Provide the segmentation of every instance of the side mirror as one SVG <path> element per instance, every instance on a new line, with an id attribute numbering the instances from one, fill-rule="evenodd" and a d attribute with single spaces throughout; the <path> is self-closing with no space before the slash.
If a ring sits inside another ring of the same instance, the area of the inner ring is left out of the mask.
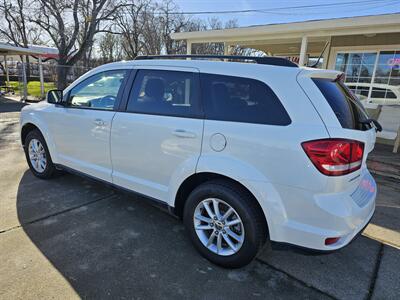
<path id="1" fill-rule="evenodd" d="M 46 99 L 48 103 L 55 104 L 62 104 L 63 95 L 63 91 L 61 90 L 51 90 L 47 92 L 47 94 Z"/>

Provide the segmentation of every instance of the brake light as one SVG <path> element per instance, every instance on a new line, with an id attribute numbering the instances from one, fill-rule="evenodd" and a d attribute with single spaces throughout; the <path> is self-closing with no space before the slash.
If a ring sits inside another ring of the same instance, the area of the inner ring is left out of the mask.
<path id="1" fill-rule="evenodd" d="M 364 150 L 364 143 L 359 141 L 344 139 L 324 139 L 322 140 L 318 140 L 303 142 L 302 146 L 307 155 L 318 170 L 322 173 L 329 176 L 338 176 L 348 174 L 361 168 Z"/>

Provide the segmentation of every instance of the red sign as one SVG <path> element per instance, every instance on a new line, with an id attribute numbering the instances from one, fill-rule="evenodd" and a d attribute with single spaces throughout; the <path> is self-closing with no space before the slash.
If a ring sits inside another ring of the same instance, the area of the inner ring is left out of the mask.
<path id="1" fill-rule="evenodd" d="M 391 58 L 393 59 L 389 59 L 387 62 L 388 65 L 391 66 L 400 65 L 400 58 Z"/>

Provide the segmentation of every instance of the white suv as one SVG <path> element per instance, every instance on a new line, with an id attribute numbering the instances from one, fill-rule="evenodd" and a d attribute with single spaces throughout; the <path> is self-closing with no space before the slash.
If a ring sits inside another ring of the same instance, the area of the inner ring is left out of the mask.
<path id="1" fill-rule="evenodd" d="M 362 107 L 340 80 L 341 73 L 336 71 L 302 68 L 281 58 L 235 58 L 256 61 L 256 64 L 238 62 L 197 60 L 191 55 L 191 60 L 146 58 L 104 65 L 88 72 L 63 91 L 50 91 L 47 101 L 24 107 L 21 114 L 21 137 L 30 169 L 38 178 L 50 178 L 59 169 L 76 172 L 146 196 L 165 205 L 183 220 L 192 241 L 200 253 L 214 263 L 229 267 L 243 266 L 251 261 L 266 242 L 279 242 L 322 251 L 336 250 L 346 245 L 367 225 L 373 214 L 375 206 L 376 185 L 366 166 L 367 155 L 374 147 L 376 133 L 374 124 L 365 114 Z"/>

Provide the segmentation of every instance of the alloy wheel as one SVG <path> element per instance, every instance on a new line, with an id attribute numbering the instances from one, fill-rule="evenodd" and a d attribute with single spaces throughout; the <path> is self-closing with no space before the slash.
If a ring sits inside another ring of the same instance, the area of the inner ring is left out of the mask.
<path id="1" fill-rule="evenodd" d="M 44 147 L 41 142 L 37 139 L 31 139 L 28 146 L 28 151 L 29 157 L 31 164 L 35 171 L 39 173 L 43 173 L 46 168 L 47 162 L 46 153 Z"/>
<path id="2" fill-rule="evenodd" d="M 237 253 L 243 244 L 245 236 L 245 233 L 243 223 L 239 215 L 234 208 L 222 200 L 214 198 L 209 198 L 200 202 L 194 211 L 193 222 L 196 233 L 202 244 L 212 252 L 222 256 L 228 256 Z"/>

